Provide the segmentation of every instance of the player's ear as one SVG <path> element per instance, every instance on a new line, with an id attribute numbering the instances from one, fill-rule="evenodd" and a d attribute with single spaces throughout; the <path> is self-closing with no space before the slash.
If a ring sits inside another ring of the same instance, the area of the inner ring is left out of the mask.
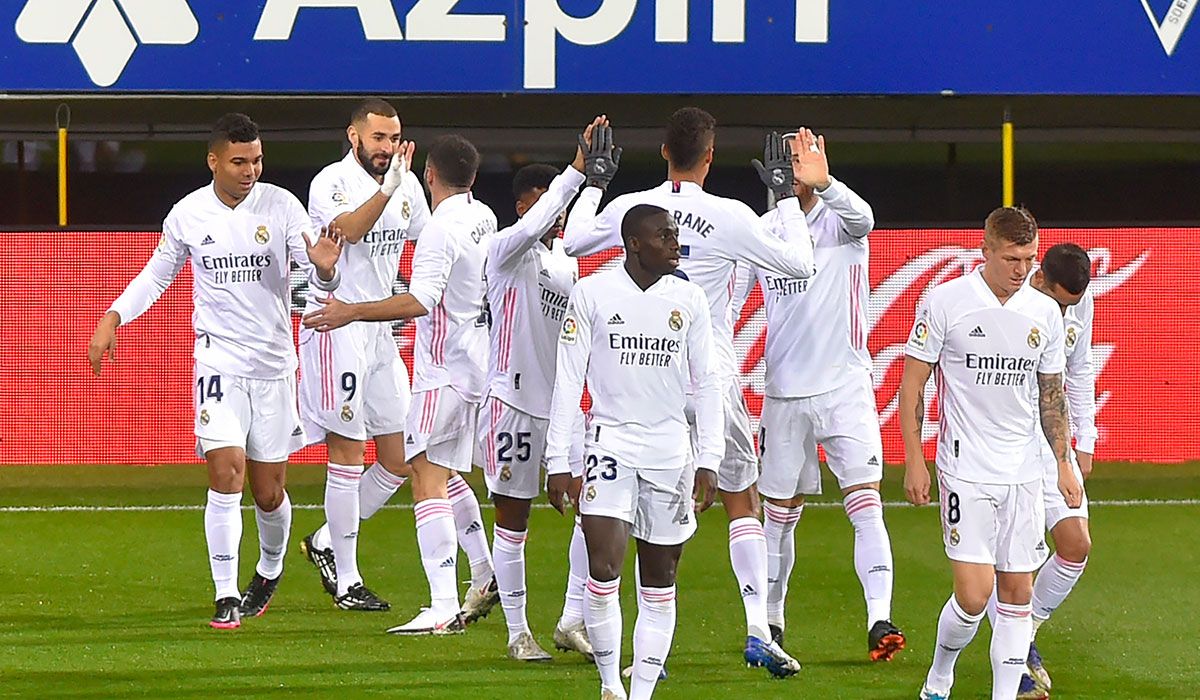
<path id="1" fill-rule="evenodd" d="M 670 161 L 670 155 L 668 150 L 666 144 L 661 144 L 660 151 L 661 157 L 669 163 Z"/>
<path id="2" fill-rule="evenodd" d="M 515 209 L 517 214 L 519 218 L 524 216 L 528 209 L 528 207 L 523 200 L 518 199 L 515 204 Z"/>
<path id="3" fill-rule="evenodd" d="M 218 156 L 214 153 L 210 151 L 207 155 L 207 163 L 210 170 L 212 172 L 215 174 L 219 161 Z"/>
<path id="4" fill-rule="evenodd" d="M 352 147 L 356 149 L 359 147 L 359 139 L 357 131 L 353 125 L 349 125 L 346 131 L 348 140 Z"/>

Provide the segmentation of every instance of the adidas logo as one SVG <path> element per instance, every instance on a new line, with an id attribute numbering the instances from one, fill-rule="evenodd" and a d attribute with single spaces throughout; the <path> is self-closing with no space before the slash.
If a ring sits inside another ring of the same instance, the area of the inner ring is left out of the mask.
<path id="1" fill-rule="evenodd" d="M 202 241 L 201 245 L 210 245 L 215 243 L 215 242 L 210 235 L 206 235 Z"/>
<path id="2" fill-rule="evenodd" d="M 415 441 L 411 434 L 407 436 L 406 440 L 406 444 L 409 445 L 414 445 Z"/>
<path id="3" fill-rule="evenodd" d="M 464 534 L 472 534 L 481 530 L 483 526 L 477 521 L 473 521 L 466 530 Z"/>
<path id="4" fill-rule="evenodd" d="M 439 566 L 439 568 L 444 568 L 455 567 L 456 563 L 454 557 L 449 557 L 442 562 Z"/>
<path id="5" fill-rule="evenodd" d="M 748 584 L 742 588 L 741 592 L 742 598 L 757 595 L 756 589 L 751 585 Z"/>
<path id="6" fill-rule="evenodd" d="M 969 333 L 969 337 L 980 338 L 987 337 L 981 326 L 977 326 Z"/>
<path id="7" fill-rule="evenodd" d="M 870 466 L 879 466 L 879 460 L 877 456 L 871 456 L 866 463 Z"/>
<path id="8" fill-rule="evenodd" d="M 551 276 L 550 272 L 544 268 L 543 268 L 538 271 L 540 275 L 545 277 L 550 278 Z"/>
<path id="9" fill-rule="evenodd" d="M 608 325 L 622 325 L 625 323 L 618 312 L 612 316 L 608 321 Z"/>
<path id="10" fill-rule="evenodd" d="M 291 435 L 294 436 L 302 436 L 303 432 L 300 426 L 297 426 L 293 431 Z"/>

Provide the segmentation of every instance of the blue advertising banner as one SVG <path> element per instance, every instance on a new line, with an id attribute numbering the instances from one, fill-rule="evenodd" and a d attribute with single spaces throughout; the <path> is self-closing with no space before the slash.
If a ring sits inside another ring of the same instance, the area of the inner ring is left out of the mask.
<path id="1" fill-rule="evenodd" d="M 5 0 L 0 8 L 0 92 L 331 93 L 553 93 L 936 94 L 1200 94 L 1200 30 L 1186 31 L 1200 0 L 1097 0 L 1071 3 L 1040 0 L 900 2 L 858 0 Z"/>

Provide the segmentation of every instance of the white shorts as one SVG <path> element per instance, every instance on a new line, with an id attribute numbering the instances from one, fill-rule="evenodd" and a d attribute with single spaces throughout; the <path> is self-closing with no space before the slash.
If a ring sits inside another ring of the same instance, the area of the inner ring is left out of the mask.
<path id="1" fill-rule="evenodd" d="M 882 477 L 882 443 L 874 392 L 869 374 L 823 394 L 802 398 L 764 398 L 760 427 L 760 446 L 762 470 L 758 483 L 759 494 L 770 498 L 789 499 L 802 494 L 820 494 L 822 490 L 817 445 L 824 447 L 829 467 L 842 489 L 880 481 Z"/>
<path id="2" fill-rule="evenodd" d="M 459 472 L 469 472 L 472 466 L 478 405 L 463 398 L 452 387 L 445 386 L 414 394 L 405 429 L 405 446 L 406 460 L 411 461 L 423 452 L 431 463 Z"/>
<path id="3" fill-rule="evenodd" d="M 953 561 L 993 565 L 997 571 L 1019 573 L 1036 571 L 1048 557 L 1044 536 L 1044 506 L 1041 480 L 1019 484 L 985 484 L 960 480 L 952 476 L 939 473 L 939 497 L 941 518 L 946 555 Z"/>
<path id="4" fill-rule="evenodd" d="M 306 434 L 312 442 L 323 442 L 328 432 L 350 439 L 364 441 L 371 437 L 403 432 L 411 400 L 408 371 L 400 356 L 389 325 L 385 323 L 355 323 L 326 333 L 307 333 L 300 345 L 301 380 L 300 385 L 300 410 Z"/>
<path id="5" fill-rule="evenodd" d="M 745 491 L 758 480 L 758 460 L 753 441 L 754 436 L 749 413 L 741 387 L 740 381 L 735 379 L 727 385 L 723 397 L 725 436 L 725 452 L 718 474 L 718 488 L 723 491 L 733 493 Z M 697 454 L 698 448 L 694 409 L 690 401 L 685 412 L 689 422 L 693 454 Z"/>
<path id="6" fill-rule="evenodd" d="M 533 499 L 539 494 L 549 420 L 535 417 L 508 405 L 499 399 L 493 397 L 485 400 L 478 417 L 478 444 L 480 453 L 476 460 L 484 469 L 486 485 L 491 493 L 518 499 Z"/>
<path id="7" fill-rule="evenodd" d="M 585 447 L 584 479 L 580 500 L 580 515 L 604 516 L 622 520 L 632 525 L 631 534 L 634 538 L 656 545 L 673 546 L 686 542 L 696 531 L 696 518 L 693 512 L 694 502 L 692 497 L 694 473 L 691 465 L 673 469 L 640 469 L 621 464 L 615 459 L 596 450 L 590 444 Z"/>
<path id="8" fill-rule="evenodd" d="M 193 383 L 194 431 L 197 438 L 197 455 L 203 457 L 208 451 L 224 447 L 239 447 L 250 460 L 272 463 L 287 461 L 290 455 L 304 446 L 305 438 L 297 411 L 294 375 L 279 379 L 261 380 L 222 374 L 214 369 L 195 362 Z"/>
<path id="9" fill-rule="evenodd" d="M 1057 462 L 1048 448 L 1042 453 L 1043 465 L 1043 485 L 1045 512 L 1045 530 L 1053 530 L 1058 523 L 1065 519 L 1075 517 L 1089 519 L 1088 501 L 1086 491 L 1084 491 L 1081 506 L 1075 509 L 1069 508 L 1058 486 L 1058 469 Z M 1081 486 L 1085 483 L 1074 452 L 1070 449 L 1070 459 L 1075 475 Z"/>

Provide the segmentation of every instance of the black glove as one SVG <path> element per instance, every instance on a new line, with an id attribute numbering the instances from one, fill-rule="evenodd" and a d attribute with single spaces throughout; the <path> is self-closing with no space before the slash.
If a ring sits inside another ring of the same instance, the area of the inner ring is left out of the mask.
<path id="1" fill-rule="evenodd" d="M 579 136 L 579 146 L 584 155 L 585 162 L 584 171 L 587 186 L 597 187 L 605 190 L 617 172 L 622 149 L 618 147 L 614 147 L 612 141 L 612 130 L 610 126 L 604 126 L 593 130 L 590 147 L 585 141 L 582 135 Z"/>
<path id="2" fill-rule="evenodd" d="M 752 159 L 752 164 L 756 170 L 761 180 L 774 194 L 776 201 L 795 196 L 791 146 L 782 137 L 779 133 L 773 131 L 766 136 L 764 147 L 764 158 L 765 164 L 757 159 Z"/>

